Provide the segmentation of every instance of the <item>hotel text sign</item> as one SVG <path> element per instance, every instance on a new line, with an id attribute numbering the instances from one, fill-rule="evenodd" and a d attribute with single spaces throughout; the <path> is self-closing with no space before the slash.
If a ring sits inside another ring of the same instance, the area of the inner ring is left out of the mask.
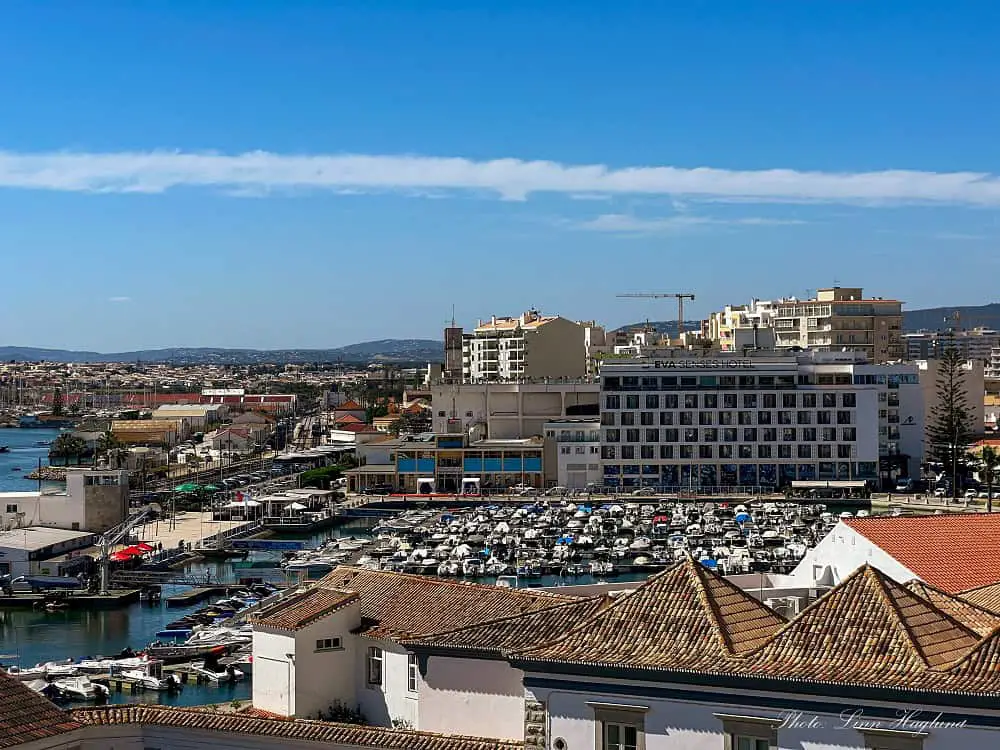
<path id="1" fill-rule="evenodd" d="M 682 360 L 655 360 L 653 364 L 655 368 L 668 369 L 752 369 L 753 364 L 751 359 L 686 359 Z"/>

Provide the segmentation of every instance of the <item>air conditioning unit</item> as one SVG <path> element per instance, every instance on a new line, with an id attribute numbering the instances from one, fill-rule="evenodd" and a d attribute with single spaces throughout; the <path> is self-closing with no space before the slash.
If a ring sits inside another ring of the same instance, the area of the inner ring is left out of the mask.
<path id="1" fill-rule="evenodd" d="M 772 609 L 778 614 L 788 619 L 792 618 L 799 613 L 801 601 L 799 597 L 791 596 L 786 597 L 778 597 L 765 600 L 765 605 Z"/>

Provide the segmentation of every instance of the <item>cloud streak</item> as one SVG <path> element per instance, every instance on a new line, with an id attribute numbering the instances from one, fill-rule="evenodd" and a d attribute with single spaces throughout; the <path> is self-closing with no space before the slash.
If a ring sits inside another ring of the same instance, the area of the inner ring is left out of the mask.
<path id="1" fill-rule="evenodd" d="M 132 298 L 127 296 L 113 296 L 108 298 L 108 301 L 112 303 L 128 303 L 132 301 Z"/>
<path id="2" fill-rule="evenodd" d="M 905 170 L 862 172 L 810 172 L 785 169 L 746 171 L 703 167 L 641 166 L 614 168 L 599 164 L 579 165 L 512 159 L 476 161 L 458 157 L 433 157 L 414 155 L 287 155 L 258 151 L 232 155 L 165 151 L 92 153 L 78 152 L 20 153 L 0 151 L 0 188 L 119 193 L 159 193 L 179 187 L 217 188 L 228 193 L 299 190 L 424 191 L 485 191 L 512 200 L 523 200 L 535 193 L 555 193 L 569 196 L 638 194 L 675 196 L 706 200 L 791 203 L 810 202 L 879 204 L 889 202 L 1000 206 L 1000 176 L 982 172 L 936 172 Z"/>
<path id="3" fill-rule="evenodd" d="M 796 219 L 784 219 L 761 217 L 744 217 L 729 219 L 684 214 L 661 218 L 642 218 L 627 214 L 603 214 L 593 219 L 575 224 L 573 228 L 597 232 L 631 234 L 653 234 L 715 226 L 778 226 L 799 225 L 807 223 Z"/>

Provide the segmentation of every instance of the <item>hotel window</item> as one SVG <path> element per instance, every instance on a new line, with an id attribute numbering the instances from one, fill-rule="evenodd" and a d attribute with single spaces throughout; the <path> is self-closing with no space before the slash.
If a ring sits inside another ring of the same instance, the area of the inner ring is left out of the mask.
<path id="1" fill-rule="evenodd" d="M 842 438 L 844 441 L 851 442 L 856 441 L 856 428 L 842 428 Z"/>
<path id="2" fill-rule="evenodd" d="M 614 704 L 601 704 L 591 703 L 595 718 L 596 738 L 595 747 L 599 750 L 645 750 L 644 723 L 647 708 L 640 706 L 621 706 Z"/>
<path id="3" fill-rule="evenodd" d="M 664 412 L 660 412 L 659 419 L 659 424 L 663 426 L 673 425 L 673 412 L 662 411 Z"/>
<path id="4" fill-rule="evenodd" d="M 571 447 L 569 446 L 560 446 L 560 455 L 567 455 L 571 454 Z"/>
<path id="5" fill-rule="evenodd" d="M 689 443 L 698 443 L 698 430 L 695 428 L 688 428 L 684 430 L 684 442 Z"/>
<path id="6" fill-rule="evenodd" d="M 622 460 L 635 460 L 635 447 L 631 445 L 622 445 L 621 456 Z"/>
<path id="7" fill-rule="evenodd" d="M 803 442 L 816 442 L 817 435 L 816 428 L 802 428 L 802 436 L 801 438 Z"/>
<path id="8" fill-rule="evenodd" d="M 645 438 L 646 442 L 654 443 L 659 442 L 659 430 L 655 429 L 647 429 L 645 432 Z"/>
<path id="9" fill-rule="evenodd" d="M 753 445 L 746 444 L 742 444 L 738 446 L 738 455 L 739 459 L 753 459 Z"/>
<path id="10" fill-rule="evenodd" d="M 719 455 L 719 459 L 731 459 L 733 456 L 733 446 L 724 444 L 718 447 Z"/>
<path id="11" fill-rule="evenodd" d="M 615 443 L 620 441 L 620 429 L 606 429 L 605 432 L 605 441 Z"/>
<path id="12" fill-rule="evenodd" d="M 693 445 L 680 445 L 680 459 L 693 459 L 694 456 Z"/>
<path id="13" fill-rule="evenodd" d="M 716 714 L 716 718 L 721 720 L 726 737 L 725 750 L 776 750 L 778 746 L 777 730 L 782 724 L 782 719 L 772 719 L 747 716 L 738 716 L 722 714 Z"/>
<path id="14" fill-rule="evenodd" d="M 709 426 L 713 424 L 713 412 L 701 411 L 699 414 L 699 424 L 703 426 Z"/>
<path id="15" fill-rule="evenodd" d="M 616 460 L 616 456 L 617 452 L 615 446 L 602 446 L 601 453 L 602 459 Z"/>
<path id="16" fill-rule="evenodd" d="M 606 411 L 601 414 L 601 418 L 600 422 L 602 426 L 615 426 L 616 422 L 616 413 Z"/>
<path id="17" fill-rule="evenodd" d="M 756 409 L 758 401 L 757 394 L 743 394 L 743 404 L 744 408 L 751 409 Z"/>
<path id="18" fill-rule="evenodd" d="M 753 425 L 753 412 L 749 411 L 739 411 L 738 414 L 738 423 L 741 425 Z"/>
<path id="19" fill-rule="evenodd" d="M 644 426 L 651 426 L 655 424 L 655 413 L 650 411 L 644 411 L 640 413 L 640 424 Z"/>
<path id="20" fill-rule="evenodd" d="M 832 459 L 832 450 L 833 446 L 826 444 L 822 444 L 817 446 L 818 456 L 819 459 Z"/>
<path id="21" fill-rule="evenodd" d="M 777 442 L 777 430 L 774 428 L 766 428 L 762 430 L 762 440 L 765 442 Z"/>
<path id="22" fill-rule="evenodd" d="M 736 377 L 723 375 L 719 377 L 719 386 L 726 388 L 731 388 L 736 386 Z"/>
<path id="23" fill-rule="evenodd" d="M 824 408 L 836 408 L 836 393 L 822 393 L 822 404 Z"/>
<path id="24" fill-rule="evenodd" d="M 736 428 L 724 428 L 722 431 L 722 440 L 725 442 L 736 442 L 737 440 L 738 433 Z"/>
<path id="25" fill-rule="evenodd" d="M 793 423 L 791 411 L 779 411 L 777 414 L 777 423 L 784 425 L 789 425 Z"/>
<path id="26" fill-rule="evenodd" d="M 653 460 L 655 457 L 655 452 L 656 446 L 652 445 L 641 445 L 640 448 L 640 458 L 644 460 Z"/>
<path id="27" fill-rule="evenodd" d="M 744 428 L 743 433 L 743 442 L 756 442 L 758 438 L 758 432 L 756 428 Z"/>
<path id="28" fill-rule="evenodd" d="M 756 380 L 755 376 L 739 376 L 738 380 L 740 388 L 753 388 L 756 384 Z"/>
<path id="29" fill-rule="evenodd" d="M 791 459 L 791 445 L 786 445 L 782 444 L 777 446 L 778 456 L 779 459 Z"/>
<path id="30" fill-rule="evenodd" d="M 837 425 L 844 425 L 851 424 L 851 411 L 837 411 Z"/>
<path id="31" fill-rule="evenodd" d="M 678 398 L 676 394 L 665 394 L 663 397 L 663 408 L 668 409 L 678 409 Z"/>
<path id="32" fill-rule="evenodd" d="M 797 455 L 799 459 L 807 459 L 811 458 L 811 446 L 807 444 L 799 444 L 797 447 Z"/>
<path id="33" fill-rule="evenodd" d="M 605 398 L 605 409 L 621 409 L 621 400 L 619 395 L 607 395 Z"/>
<path id="34" fill-rule="evenodd" d="M 659 448 L 660 460 L 669 460 L 673 459 L 673 445 L 660 445 Z"/>
<path id="35" fill-rule="evenodd" d="M 625 442 L 630 443 L 636 443 L 640 442 L 640 430 L 636 428 L 630 428 L 625 431 Z"/>
<path id="36" fill-rule="evenodd" d="M 812 413 L 808 411 L 797 411 L 797 424 L 804 425 L 811 424 L 812 418 L 811 420 Z"/>
<path id="37" fill-rule="evenodd" d="M 701 444 L 703 445 L 699 445 L 699 459 L 709 459 L 713 458 L 713 446 L 711 445 Z"/>
<path id="38" fill-rule="evenodd" d="M 659 396 L 655 394 L 647 394 L 645 397 L 645 408 L 654 410 L 659 409 Z"/>
<path id="39" fill-rule="evenodd" d="M 836 428 L 828 427 L 822 429 L 822 440 L 825 442 L 835 442 L 837 438 L 837 433 Z"/>
<path id="40" fill-rule="evenodd" d="M 704 408 L 709 409 L 718 409 L 718 398 L 717 394 L 706 394 L 703 396 Z"/>
<path id="41" fill-rule="evenodd" d="M 777 399 L 776 394 L 771 393 L 767 394 L 762 394 L 762 407 L 766 409 L 773 409 L 777 408 Z"/>
<path id="42" fill-rule="evenodd" d="M 816 418 L 817 424 L 832 424 L 832 413 L 828 411 L 818 411 L 816 414 Z"/>
<path id="43" fill-rule="evenodd" d="M 679 425 L 694 425 L 694 413 L 689 411 L 683 411 L 679 413 Z"/>
<path id="44" fill-rule="evenodd" d="M 734 424 L 733 417 L 733 412 L 729 411 L 722 411 L 718 413 L 718 421 L 719 425 L 730 425 Z"/>
<path id="45" fill-rule="evenodd" d="M 626 404 L 625 409 L 632 409 L 636 410 L 639 409 L 639 396 L 636 394 L 630 394 L 626 396 Z"/>
<path id="46" fill-rule="evenodd" d="M 784 428 L 782 431 L 782 440 L 785 442 L 795 442 L 797 438 L 796 428 Z"/>
<path id="47" fill-rule="evenodd" d="M 335 638 L 316 639 L 316 651 L 320 651 L 337 650 L 341 649 L 341 639 L 338 637 Z"/>
<path id="48" fill-rule="evenodd" d="M 663 442 L 678 442 L 679 438 L 679 431 L 676 429 L 664 429 L 663 432 Z"/>
<path id="49" fill-rule="evenodd" d="M 767 411 L 759 411 L 757 415 L 757 420 L 758 424 L 771 424 L 771 412 Z"/>
<path id="50" fill-rule="evenodd" d="M 632 412 L 626 412 L 621 412 L 621 422 L 620 422 L 622 426 L 631 426 L 635 424 L 635 414 Z"/>
<path id="51" fill-rule="evenodd" d="M 418 688 L 418 665 L 417 656 L 412 653 L 408 653 L 407 676 L 407 688 L 409 692 L 417 692 Z"/>
<path id="52" fill-rule="evenodd" d="M 806 393 L 802 395 L 802 404 L 803 408 L 816 408 L 817 402 L 817 395 L 814 393 Z"/>
<path id="53" fill-rule="evenodd" d="M 757 446 L 758 458 L 763 459 L 770 459 L 772 456 L 772 447 L 769 445 L 762 444 Z"/>
<path id="54" fill-rule="evenodd" d="M 839 444 L 837 447 L 838 459 L 850 459 L 852 455 L 851 445 Z"/>
<path id="55" fill-rule="evenodd" d="M 697 394 L 685 394 L 684 399 L 684 409 L 698 409 L 698 399 Z"/>
<path id="56" fill-rule="evenodd" d="M 842 396 L 842 406 L 846 408 L 852 408 L 856 407 L 856 393 L 843 393 Z"/>
<path id="57" fill-rule="evenodd" d="M 787 394 L 782 394 L 782 407 L 785 409 L 794 409 L 796 406 L 796 394 L 789 394 L 785 393 Z"/>
<path id="58" fill-rule="evenodd" d="M 728 409 L 734 409 L 738 408 L 738 403 L 737 394 L 730 394 L 726 393 L 728 394 L 723 394 L 723 408 Z"/>
<path id="59" fill-rule="evenodd" d="M 703 441 L 712 443 L 717 442 L 718 438 L 718 432 L 716 428 L 708 428 L 703 431 Z"/>
<path id="60" fill-rule="evenodd" d="M 367 653 L 367 685 L 372 686 L 381 685 L 382 680 L 383 653 L 381 648 L 377 647 L 369 647 Z"/>

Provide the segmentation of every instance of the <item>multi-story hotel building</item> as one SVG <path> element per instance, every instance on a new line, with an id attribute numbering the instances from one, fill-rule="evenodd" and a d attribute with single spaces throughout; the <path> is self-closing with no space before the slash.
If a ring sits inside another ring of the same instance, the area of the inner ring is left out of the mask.
<path id="1" fill-rule="evenodd" d="M 730 357 L 608 361 L 601 366 L 601 449 L 604 485 L 622 487 L 694 487 L 711 488 L 784 486 L 795 480 L 890 480 L 899 476 L 916 476 L 923 453 L 923 400 L 916 367 L 909 364 L 880 365 L 870 364 L 857 352 L 803 353 L 745 358 Z"/>
<path id="2" fill-rule="evenodd" d="M 705 325 L 706 332 L 723 350 L 740 351 L 733 343 L 736 330 L 755 327 L 774 329 L 776 350 L 809 349 L 815 351 L 838 351 L 847 350 L 864 352 L 870 362 L 879 363 L 904 359 L 901 301 L 878 298 L 864 298 L 862 288 L 833 287 L 818 290 L 815 299 L 803 300 L 792 298 L 771 301 L 755 300 L 748 306 L 730 307 L 719 313 L 712 313 Z"/>
<path id="3" fill-rule="evenodd" d="M 977 360 L 989 364 L 994 349 L 1000 347 L 1000 332 L 992 329 L 976 328 L 975 329 L 944 332 L 926 331 L 904 334 L 903 338 L 906 352 L 906 360 L 938 359 L 947 351 L 955 349 L 963 359 Z"/>

